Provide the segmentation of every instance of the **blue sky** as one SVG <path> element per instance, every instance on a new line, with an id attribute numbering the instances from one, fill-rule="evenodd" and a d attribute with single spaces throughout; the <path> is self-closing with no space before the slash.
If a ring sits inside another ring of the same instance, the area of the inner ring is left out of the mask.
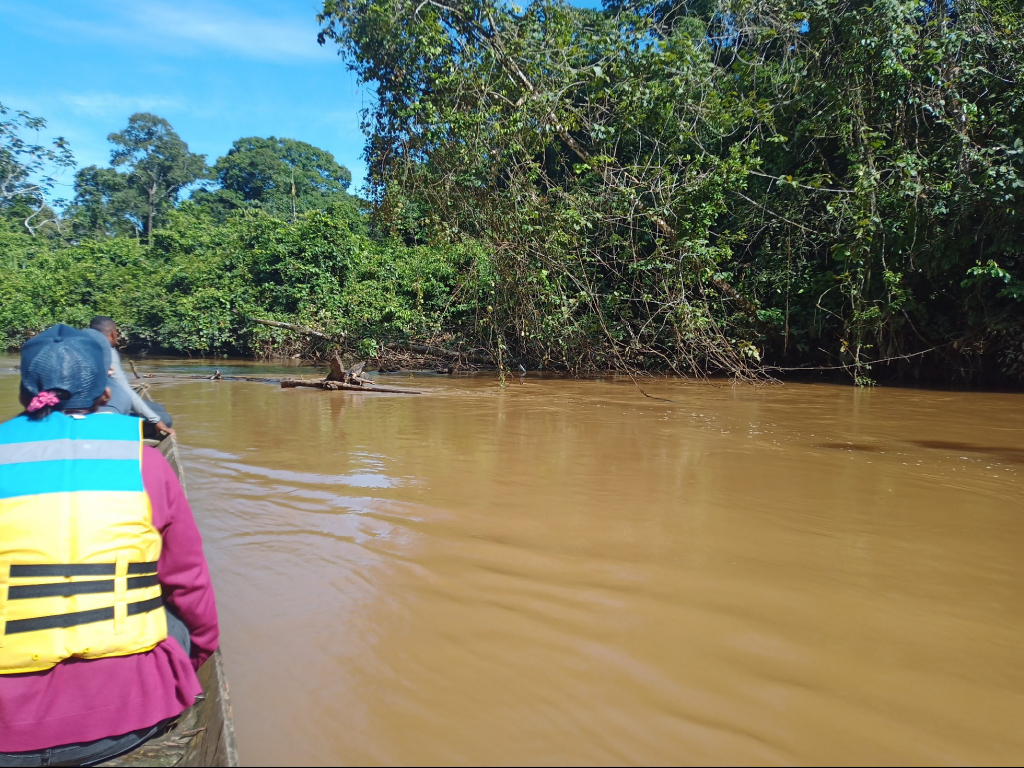
<path id="1" fill-rule="evenodd" d="M 0 0 L 0 102 L 12 109 L 25 109 L 48 120 L 48 133 L 68 138 L 79 166 L 109 163 L 108 134 L 124 127 L 130 114 L 144 110 L 166 117 L 194 152 L 207 154 L 209 163 L 227 152 L 232 141 L 243 136 L 282 136 L 305 141 L 329 150 L 353 172 L 353 190 L 363 182 L 366 167 L 361 159 L 364 138 L 359 129 L 359 112 L 368 97 L 331 46 L 317 46 L 316 0 L 89 0 Z M 61 177 L 56 196 L 71 197 L 72 172 Z M 576 4 L 598 6 L 597 0 L 584 0 Z"/>

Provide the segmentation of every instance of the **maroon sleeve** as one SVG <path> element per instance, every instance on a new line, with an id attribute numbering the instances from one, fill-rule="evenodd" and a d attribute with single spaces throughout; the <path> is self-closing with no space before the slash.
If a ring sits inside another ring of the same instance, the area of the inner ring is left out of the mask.
<path id="1" fill-rule="evenodd" d="M 165 603 L 180 617 L 189 630 L 192 645 L 191 659 L 196 670 L 218 648 L 219 630 L 214 594 L 207 564 L 202 548 L 202 540 L 183 490 L 172 468 L 156 448 L 145 446 L 142 465 L 144 486 L 151 501 L 154 526 L 160 531 L 163 541 L 161 554 L 158 564 L 158 576 L 162 585 Z"/>

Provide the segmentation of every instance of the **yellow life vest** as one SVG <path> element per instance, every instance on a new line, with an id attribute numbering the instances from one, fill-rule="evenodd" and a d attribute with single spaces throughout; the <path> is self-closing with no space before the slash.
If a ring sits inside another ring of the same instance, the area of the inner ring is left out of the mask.
<path id="1" fill-rule="evenodd" d="M 134 654 L 150 650 L 166 638 L 166 619 L 156 570 L 163 540 L 152 524 L 151 506 L 142 482 L 142 420 L 114 414 L 95 414 L 77 417 L 54 413 L 37 422 L 21 416 L 0 425 L 0 675 L 46 670 L 71 657 L 93 659 Z"/>

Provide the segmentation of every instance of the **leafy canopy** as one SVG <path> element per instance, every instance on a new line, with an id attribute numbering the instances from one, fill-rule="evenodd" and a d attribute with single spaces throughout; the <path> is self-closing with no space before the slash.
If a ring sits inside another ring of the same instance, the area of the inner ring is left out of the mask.
<path id="1" fill-rule="evenodd" d="M 181 191 L 190 185 L 209 176 L 204 155 L 191 153 L 188 147 L 166 120 L 149 113 L 136 113 L 129 118 L 128 126 L 122 131 L 110 134 L 107 139 L 114 145 L 111 155 L 111 163 L 114 168 L 121 168 L 126 175 L 126 186 L 136 192 L 134 204 L 127 215 L 138 224 L 143 224 L 147 239 L 151 236 L 155 217 L 165 214 L 176 202 Z"/>
<path id="2" fill-rule="evenodd" d="M 225 212 L 254 203 L 273 215 L 284 217 L 311 210 L 324 210 L 334 201 L 343 200 L 351 183 L 351 172 L 339 164 L 330 152 L 301 141 L 285 138 L 248 137 L 236 140 L 228 154 L 218 159 L 213 169 L 220 188 L 214 191 L 194 195 L 197 202 Z"/>
<path id="3" fill-rule="evenodd" d="M 324 0 L 320 42 L 331 41 L 377 97 L 365 114 L 370 185 L 380 227 L 406 228 L 410 210 L 426 239 L 481 239 L 494 250 L 499 296 L 493 317 L 494 344 L 510 353 L 575 368 L 632 366 L 758 376 L 765 364 L 840 367 L 867 384 L 873 365 L 917 372 L 923 363 L 967 376 L 982 374 L 976 361 L 983 352 L 1005 372 L 1024 373 L 1024 233 L 1018 223 L 1024 212 L 1024 13 L 1019 3 L 1002 0 L 640 0 L 611 0 L 603 12 L 578 9 L 558 0 L 536 0 L 522 8 L 495 0 Z"/>
<path id="4" fill-rule="evenodd" d="M 47 214 L 46 198 L 55 183 L 54 175 L 59 169 L 74 167 L 74 157 L 64 137 L 57 137 L 48 145 L 25 135 L 30 131 L 38 135 L 46 126 L 46 120 L 22 110 L 13 112 L 0 102 L 0 218 L 18 220 L 27 230 L 34 233 L 45 220 L 53 220 L 52 211 Z"/>

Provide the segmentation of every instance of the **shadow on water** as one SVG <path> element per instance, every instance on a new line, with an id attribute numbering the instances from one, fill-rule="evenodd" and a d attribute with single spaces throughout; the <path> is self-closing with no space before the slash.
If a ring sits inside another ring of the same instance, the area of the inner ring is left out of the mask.
<path id="1" fill-rule="evenodd" d="M 1007 463 L 1024 464 L 1024 449 L 1002 446 L 986 446 L 954 441 L 930 440 L 908 440 L 907 443 L 921 448 L 944 451 L 960 454 L 974 454 L 988 457 L 994 460 Z M 880 445 L 850 442 L 819 442 L 812 446 L 817 448 L 858 453 L 867 453 L 880 454 L 886 452 L 886 447 Z"/>
<path id="2" fill-rule="evenodd" d="M 913 440 L 908 442 L 919 447 L 938 450 L 942 450 L 961 453 L 969 453 L 985 455 L 1006 462 L 1024 464 L 1024 449 L 1001 446 L 983 446 L 960 442 L 933 440 Z"/>
<path id="3" fill-rule="evenodd" d="M 843 450 L 853 452 L 878 453 L 884 453 L 884 449 L 879 446 L 859 443 L 845 442 L 838 443 L 834 442 L 815 443 L 814 447 L 819 448 L 838 450 Z"/>

